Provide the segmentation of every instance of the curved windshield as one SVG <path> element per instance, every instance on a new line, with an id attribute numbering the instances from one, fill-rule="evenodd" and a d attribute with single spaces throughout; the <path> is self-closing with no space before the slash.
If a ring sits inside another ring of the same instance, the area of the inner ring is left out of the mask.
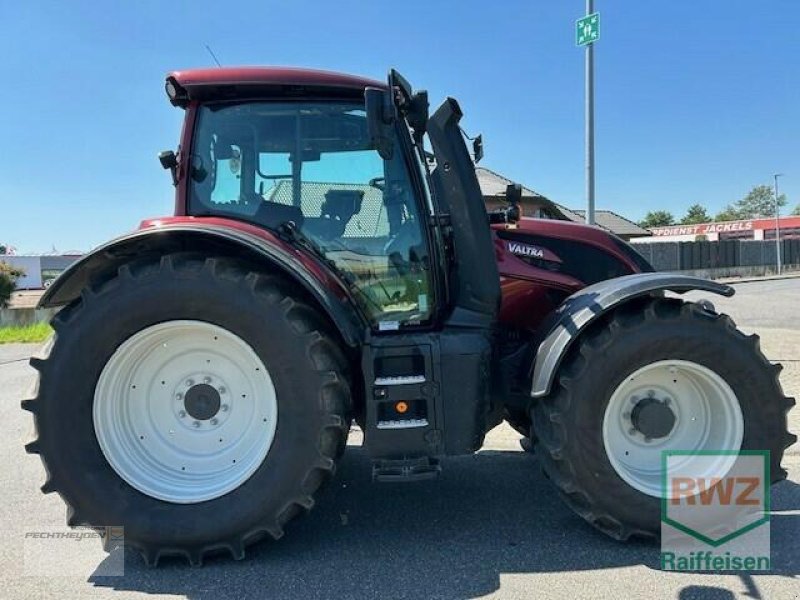
<path id="1" fill-rule="evenodd" d="M 249 103 L 206 107 L 200 109 L 192 148 L 188 211 L 192 215 L 232 216 L 273 230 L 290 221 L 330 259 L 343 274 L 369 319 L 383 330 L 423 322 L 430 317 L 432 288 L 429 276 L 429 251 L 422 220 L 425 215 L 416 196 L 398 142 L 391 160 L 383 160 L 370 144 L 363 103 Z"/>

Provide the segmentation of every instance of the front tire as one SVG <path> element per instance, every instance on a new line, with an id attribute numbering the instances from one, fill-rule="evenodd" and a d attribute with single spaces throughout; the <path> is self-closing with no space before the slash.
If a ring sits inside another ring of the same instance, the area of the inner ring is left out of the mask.
<path id="1" fill-rule="evenodd" d="M 566 503 L 584 519 L 613 538 L 623 540 L 631 536 L 658 537 L 660 529 L 660 474 L 658 456 L 664 450 L 770 450 L 772 483 L 787 477 L 780 465 L 784 450 L 797 440 L 787 429 L 787 414 L 795 400 L 784 397 L 778 378 L 780 367 L 771 365 L 760 351 L 757 336 L 744 336 L 727 316 L 708 311 L 703 305 L 662 298 L 639 301 L 619 308 L 580 337 L 561 366 L 552 394 L 533 405 L 532 414 L 538 456 L 547 476 L 555 483 Z"/>
<path id="2" fill-rule="evenodd" d="M 351 401 L 346 362 L 326 323 L 285 278 L 241 269 L 234 260 L 177 254 L 122 267 L 114 278 L 86 289 L 78 302 L 65 307 L 54 319 L 55 338 L 31 364 L 39 373 L 36 398 L 22 402 L 34 415 L 38 438 L 25 449 L 40 454 L 48 476 L 42 491 L 57 491 L 67 503 L 69 526 L 123 527 L 125 544 L 139 550 L 149 565 L 168 555 L 184 556 L 195 565 L 208 553 L 227 551 L 236 559 L 243 559 L 245 546 L 265 536 L 280 538 L 289 519 L 313 507 L 315 491 L 334 472 L 335 460 L 346 441 Z"/>

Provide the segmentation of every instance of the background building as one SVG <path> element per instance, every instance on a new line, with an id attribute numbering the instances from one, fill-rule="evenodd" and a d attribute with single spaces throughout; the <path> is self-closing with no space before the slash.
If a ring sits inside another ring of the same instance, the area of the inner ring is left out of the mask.
<path id="1" fill-rule="evenodd" d="M 71 264 L 80 258 L 80 254 L 71 254 L 67 255 L 0 255 L 0 261 L 24 271 L 24 275 L 17 279 L 16 288 L 21 290 L 32 289 L 41 289 L 45 287 Z"/>
<path id="2" fill-rule="evenodd" d="M 585 222 L 585 211 L 569 209 L 524 186 L 522 190 L 522 216 L 566 220 L 581 223 Z M 483 197 L 488 210 L 493 210 L 507 206 L 505 199 L 506 186 L 515 182 L 485 167 L 476 167 L 476 173 Z M 626 240 L 636 237 L 651 236 L 650 232 L 618 214 L 608 210 L 595 210 L 596 225 Z"/>
<path id="3" fill-rule="evenodd" d="M 596 209 L 595 214 L 596 225 L 610 232 L 627 241 L 637 238 L 647 237 L 651 235 L 650 231 L 641 227 L 634 222 L 610 210 Z M 572 212 L 578 216 L 578 222 L 585 222 L 585 210 L 573 210 Z"/>
<path id="4" fill-rule="evenodd" d="M 737 239 L 742 240 L 775 240 L 775 218 L 767 218 L 722 222 L 716 222 L 691 225 L 680 225 L 650 228 L 651 237 L 636 238 L 631 240 L 635 243 L 644 243 L 678 241 L 720 241 Z M 788 216 L 779 218 L 780 234 L 781 239 L 800 239 L 800 216 Z"/>
<path id="5" fill-rule="evenodd" d="M 515 182 L 485 167 L 476 167 L 476 174 L 487 210 L 491 211 L 507 206 L 505 198 L 507 185 Z M 522 186 L 521 208 L 523 216 L 567 220 L 572 220 L 573 214 L 569 214 L 568 210 L 529 188 Z"/>

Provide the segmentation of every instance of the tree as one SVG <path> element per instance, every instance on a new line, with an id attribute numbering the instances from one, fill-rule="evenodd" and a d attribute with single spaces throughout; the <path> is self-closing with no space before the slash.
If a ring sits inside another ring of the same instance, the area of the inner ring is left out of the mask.
<path id="1" fill-rule="evenodd" d="M 800 216 L 800 204 L 798 204 L 792 212 L 791 214 L 795 216 Z"/>
<path id="2" fill-rule="evenodd" d="M 670 212 L 661 210 L 648 212 L 643 220 L 639 222 L 639 225 L 645 229 L 655 227 L 674 225 L 675 221 L 674 217 Z"/>
<path id="3" fill-rule="evenodd" d="M 775 198 L 772 186 L 766 185 L 760 185 L 754 187 L 744 198 L 736 202 L 734 206 L 739 219 L 749 219 L 761 217 L 771 217 L 775 216 Z M 785 195 L 781 194 L 778 200 L 778 206 L 784 206 L 786 203 Z"/>
<path id="4" fill-rule="evenodd" d="M 743 217 L 741 217 L 737 209 L 733 205 L 728 205 L 714 217 L 714 221 L 731 221 L 738 220 Z"/>
<path id="5" fill-rule="evenodd" d="M 694 204 L 688 208 L 685 216 L 681 219 L 680 223 L 684 225 L 689 225 L 693 224 L 706 223 L 711 221 L 711 217 L 703 206 L 699 204 Z"/>
<path id="6" fill-rule="evenodd" d="M 6 245 L 2 244 L 0 244 L 0 255 L 4 255 L 7 253 L 7 249 Z"/>
<path id="7" fill-rule="evenodd" d="M 18 277 L 24 275 L 24 271 L 13 267 L 4 262 L 0 262 L 0 308 L 5 307 L 9 299 L 11 294 L 15 288 L 15 284 Z"/>

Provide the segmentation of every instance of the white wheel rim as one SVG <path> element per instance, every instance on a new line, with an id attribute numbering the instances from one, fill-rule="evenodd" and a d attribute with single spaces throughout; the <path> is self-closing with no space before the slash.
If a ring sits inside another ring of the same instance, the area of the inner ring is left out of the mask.
<path id="1" fill-rule="evenodd" d="M 101 450 L 111 466 L 128 484 L 148 496 L 169 502 L 186 504 L 211 500 L 230 492 L 244 483 L 262 464 L 274 439 L 277 422 L 277 403 L 275 390 L 268 371 L 254 350 L 242 339 L 224 328 L 200 321 L 176 320 L 153 325 L 138 332 L 122 343 L 105 365 L 95 388 L 93 411 L 94 427 Z"/>
<path id="2" fill-rule="evenodd" d="M 737 451 L 741 448 L 744 431 L 744 423 L 738 399 L 729 385 L 717 373 L 697 363 L 680 360 L 664 360 L 642 367 L 627 377 L 613 392 L 606 408 L 603 424 L 603 441 L 608 459 L 619 476 L 627 483 L 639 491 L 654 497 L 662 497 L 662 454 L 665 450 L 694 452 Z M 672 427 L 666 435 L 648 438 L 637 426 L 642 427 L 636 420 L 634 409 L 656 402 L 670 408 L 674 417 Z M 709 462 L 707 455 L 703 461 L 696 461 L 698 472 L 690 471 L 697 477 L 721 476 L 728 472 L 735 460 L 736 456 L 720 456 Z M 673 464 L 684 467 L 678 463 L 692 461 L 695 457 L 688 455 Z"/>

